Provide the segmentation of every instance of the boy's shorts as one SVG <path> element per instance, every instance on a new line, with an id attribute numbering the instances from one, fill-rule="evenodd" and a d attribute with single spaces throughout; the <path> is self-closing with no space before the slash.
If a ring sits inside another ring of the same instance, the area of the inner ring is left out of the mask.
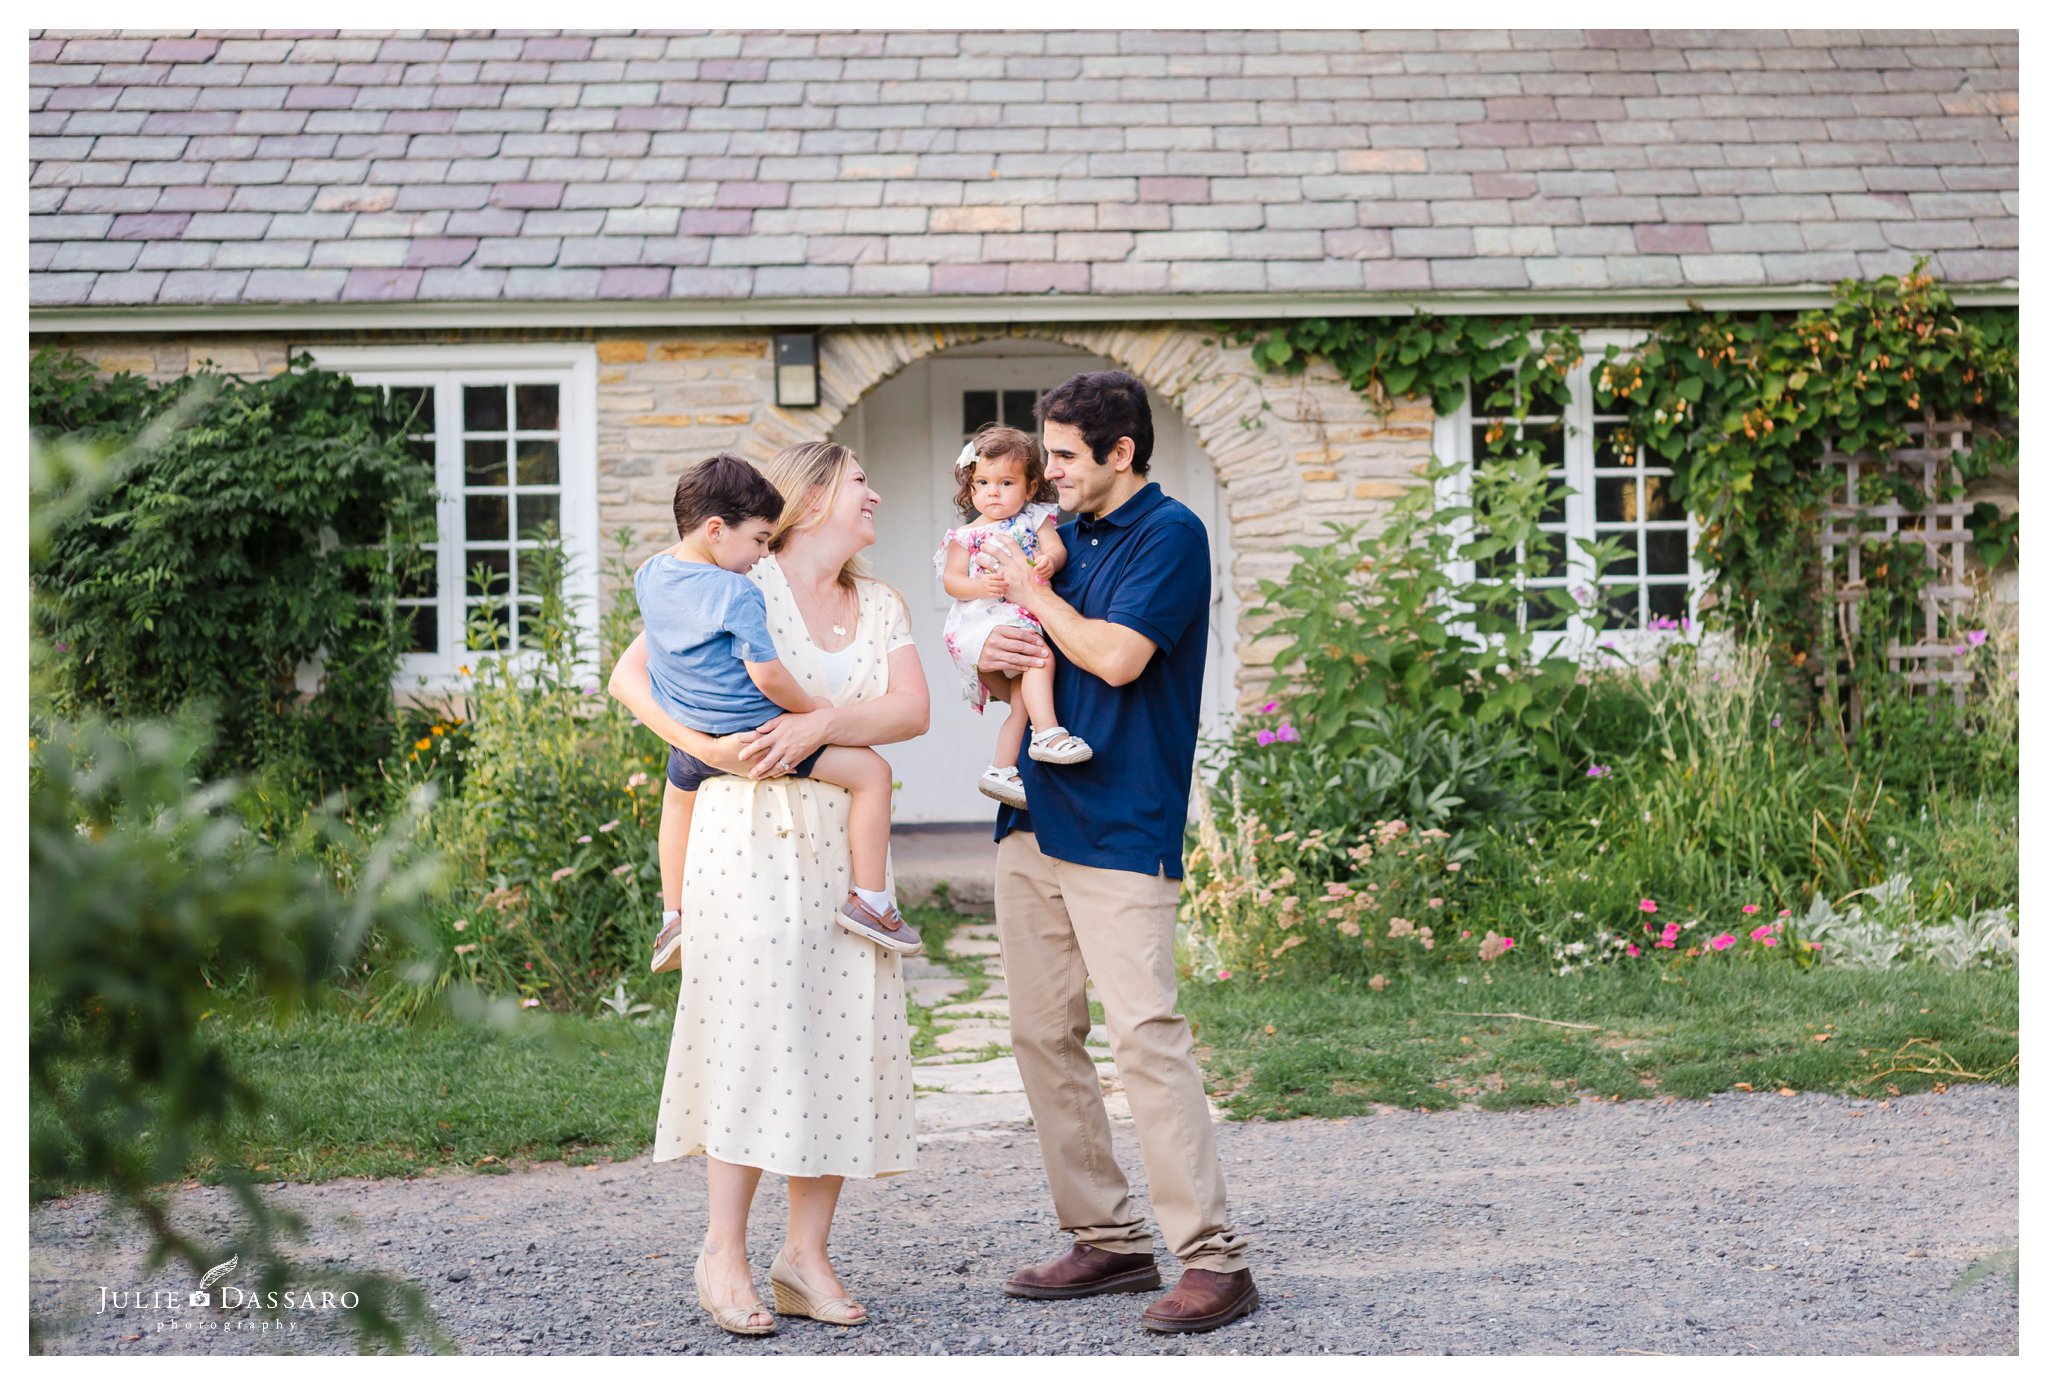
<path id="1" fill-rule="evenodd" d="M 724 776 L 726 772 L 672 747 L 666 770 L 669 783 L 682 792 L 694 792 L 708 778 Z M 797 777 L 808 777 L 826 748 L 822 746 L 792 768 L 791 774 Z"/>

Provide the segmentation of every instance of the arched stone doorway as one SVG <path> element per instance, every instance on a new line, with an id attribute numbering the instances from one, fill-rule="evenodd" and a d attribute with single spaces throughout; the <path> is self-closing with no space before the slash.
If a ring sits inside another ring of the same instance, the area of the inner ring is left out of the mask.
<path id="1" fill-rule="evenodd" d="M 1274 650 L 1244 626 L 1243 610 L 1257 602 L 1260 579 L 1283 577 L 1293 562 L 1290 546 L 1327 537 L 1324 520 L 1368 520 L 1413 481 L 1430 454 L 1430 414 L 1406 406 L 1380 418 L 1325 367 L 1291 378 L 1265 374 L 1247 353 L 1193 324 L 1082 324 L 844 327 L 821 334 L 821 400 L 818 408 L 789 412 L 767 404 L 756 406 L 735 440 L 742 454 L 764 458 L 790 443 L 832 437 L 859 449 L 884 498 L 875 567 L 902 589 L 939 591 L 929 561 L 951 519 L 940 488 L 959 439 L 934 455 L 931 393 L 956 363 L 998 360 L 1023 373 L 1049 368 L 1061 379 L 1075 370 L 1116 365 L 1146 381 L 1162 431 L 1176 429 L 1180 474 L 1174 479 L 1202 514 L 1224 566 L 1217 572 L 1206 730 L 1220 730 L 1225 714 L 1263 690 Z M 912 599 L 913 614 L 934 695 L 933 731 L 890 754 L 907 788 L 897 804 L 899 822 L 980 820 L 988 806 L 971 787 L 996 725 L 962 707 L 937 641 L 944 601 Z"/>

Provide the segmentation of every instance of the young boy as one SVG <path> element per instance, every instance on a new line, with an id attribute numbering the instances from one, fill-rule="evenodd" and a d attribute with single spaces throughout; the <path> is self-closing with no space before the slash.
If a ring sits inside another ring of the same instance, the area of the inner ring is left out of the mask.
<path id="1" fill-rule="evenodd" d="M 744 575 L 766 554 L 775 520 L 783 510 L 782 496 L 749 462 L 721 453 L 691 468 L 676 484 L 674 510 L 680 542 L 647 561 L 635 575 L 636 595 L 645 628 L 651 690 L 662 709 L 684 725 L 715 737 L 754 729 L 784 712 L 808 712 L 817 705 L 780 661 L 768 630 L 766 604 L 758 587 Z M 885 889 L 892 773 L 886 761 L 869 747 L 824 746 L 795 766 L 791 772 L 850 790 L 849 834 L 854 889 L 835 917 L 841 927 L 886 949 L 912 956 L 923 951 L 919 933 L 900 918 Z M 651 967 L 656 973 L 680 968 L 680 899 L 695 792 L 704 780 L 725 772 L 671 747 L 658 843 L 664 908 Z"/>

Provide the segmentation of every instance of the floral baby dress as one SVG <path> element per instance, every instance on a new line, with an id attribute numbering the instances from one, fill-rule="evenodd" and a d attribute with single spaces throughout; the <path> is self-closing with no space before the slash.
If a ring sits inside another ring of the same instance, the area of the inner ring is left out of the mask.
<path id="1" fill-rule="evenodd" d="M 977 666 L 988 634 L 1000 625 L 1038 630 L 1037 619 L 1012 602 L 985 597 L 954 601 L 943 628 L 946 647 L 961 680 L 962 692 L 968 704 L 980 713 L 988 697 Z M 1036 561 L 1039 554 L 1038 530 L 1046 520 L 1058 516 L 1058 506 L 1048 502 L 1033 502 L 1011 518 L 990 524 L 957 527 L 948 531 L 940 549 L 934 555 L 935 570 L 943 577 L 950 545 L 958 544 L 970 553 L 970 564 L 991 536 L 1002 533 L 1014 541 L 1029 560 Z"/>

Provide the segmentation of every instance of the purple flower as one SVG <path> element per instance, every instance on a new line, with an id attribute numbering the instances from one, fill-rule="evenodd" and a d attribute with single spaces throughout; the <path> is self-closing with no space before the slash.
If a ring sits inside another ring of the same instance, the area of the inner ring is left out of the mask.
<path id="1" fill-rule="evenodd" d="M 1264 747 L 1272 745 L 1277 738 L 1273 730 L 1261 729 L 1256 734 L 1255 740 L 1259 746 Z"/>
<path id="2" fill-rule="evenodd" d="M 56 652 L 63 653 L 68 652 L 70 648 L 69 642 L 61 641 L 53 641 L 53 647 Z"/>
<path id="3" fill-rule="evenodd" d="M 1980 647 L 1988 640 L 1988 631 L 1984 629 L 1978 629 L 1967 632 L 1965 637 L 1970 647 Z"/>
<path id="4" fill-rule="evenodd" d="M 1775 715 L 1769 721 L 1770 728 L 1778 728 L 1782 725 L 1782 720 L 1781 716 Z"/>
<path id="5" fill-rule="evenodd" d="M 1611 767 L 1595 763 L 1589 766 L 1585 776 L 1594 779 L 1607 777 L 1611 772 Z"/>
<path id="6" fill-rule="evenodd" d="M 1301 734 L 1291 724 L 1283 722 L 1276 731 L 1276 739 L 1282 742 L 1298 742 Z"/>

